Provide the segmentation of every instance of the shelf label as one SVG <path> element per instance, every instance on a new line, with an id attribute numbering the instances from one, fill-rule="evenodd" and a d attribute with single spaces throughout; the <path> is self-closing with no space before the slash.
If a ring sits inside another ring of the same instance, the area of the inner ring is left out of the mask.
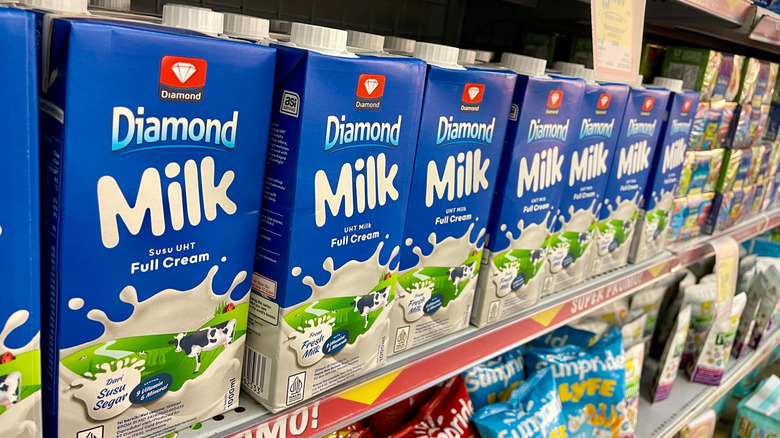
<path id="1" fill-rule="evenodd" d="M 591 14 L 595 76 L 597 80 L 606 81 L 615 81 L 635 85 L 639 83 L 638 78 L 645 10 L 645 0 L 591 0 Z"/>
<path id="2" fill-rule="evenodd" d="M 723 236 L 709 242 L 715 253 L 715 271 L 717 279 L 717 283 L 718 303 L 722 302 L 732 298 L 736 289 L 737 276 L 739 259 L 739 245 L 735 239 L 729 236 Z"/>

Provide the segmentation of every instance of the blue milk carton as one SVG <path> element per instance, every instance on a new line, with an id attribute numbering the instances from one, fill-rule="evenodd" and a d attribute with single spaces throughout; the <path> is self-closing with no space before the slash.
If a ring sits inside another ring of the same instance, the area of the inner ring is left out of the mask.
<path id="1" fill-rule="evenodd" d="M 628 262 L 639 263 L 661 253 L 665 246 L 667 231 L 674 205 L 675 192 L 678 186 L 700 93 L 692 91 L 682 91 L 682 81 L 670 78 L 656 77 L 653 83 L 673 91 L 669 98 L 665 119 L 661 131 L 660 139 L 654 154 L 651 166 L 653 170 L 650 174 L 645 190 L 638 218 L 636 234 L 632 241 L 632 246 Z"/>
<path id="2" fill-rule="evenodd" d="M 570 150 L 576 139 L 576 126 L 585 86 L 582 79 L 551 78 L 544 76 L 545 60 L 506 53 L 501 62 L 511 70 L 519 73 L 510 111 L 509 122 L 486 238 L 471 323 L 481 326 L 509 317 L 535 304 L 540 296 L 550 242 L 552 222 L 557 213 L 569 165 Z"/>
<path id="3" fill-rule="evenodd" d="M 47 73 L 40 103 L 43 234 L 45 293 L 44 337 L 44 418 L 50 436 L 152 437 L 164 435 L 232 408 L 238 403 L 253 259 L 262 189 L 263 166 L 266 154 L 275 52 L 266 47 L 208 37 L 200 32 L 116 19 L 54 16 L 43 21 L 51 26 L 44 39 Z M 194 8 L 184 16 L 198 14 L 221 24 L 221 14 Z"/>
<path id="4" fill-rule="evenodd" d="M 547 275 L 553 278 L 546 282 L 542 295 L 578 284 L 586 278 L 587 268 L 592 257 L 593 243 L 596 232 L 601 202 L 606 186 L 629 91 L 629 86 L 618 84 L 597 84 L 591 81 L 585 85 L 584 98 L 573 134 L 575 140 L 570 148 L 568 172 L 564 177 L 564 184 L 558 212 L 552 223 L 552 234 Z"/>
<path id="5" fill-rule="evenodd" d="M 610 171 L 610 175 L 600 211 L 598 231 L 595 252 L 589 272 L 591 276 L 624 266 L 627 262 L 633 236 L 637 221 L 646 183 L 652 170 L 652 162 L 662 126 L 670 91 L 662 89 L 650 89 L 642 87 L 632 87 L 629 94 L 628 101 Z"/>
<path id="6" fill-rule="evenodd" d="M 249 394 L 272 410 L 283 409 L 383 365 L 388 354 L 390 314 L 395 294 L 399 257 L 421 111 L 426 63 L 416 58 L 357 56 L 346 51 L 346 31 L 293 23 L 290 47 L 278 46 L 269 152 L 252 289 L 247 357 L 243 383 Z"/>
<path id="7" fill-rule="evenodd" d="M 5 284 L 0 295 L 3 305 L 0 309 L 0 416 L 0 437 L 40 437 L 42 433 L 41 416 L 41 377 L 39 344 L 40 320 L 39 191 L 37 112 L 38 103 L 34 15 L 29 12 L 0 6 L 0 72 L 3 103 L 0 107 L 0 130 L 5 138 L 0 153 L 0 184 L 4 189 L 0 197 L 0 275 Z"/>
<path id="8" fill-rule="evenodd" d="M 417 42 L 415 56 L 428 62 L 427 78 L 411 186 L 411 195 L 406 215 L 396 297 L 391 313 L 392 354 L 438 338 L 468 326 L 479 272 L 484 235 L 489 216 L 516 77 L 513 72 L 467 69 L 457 64 L 459 52 L 457 48 Z"/>

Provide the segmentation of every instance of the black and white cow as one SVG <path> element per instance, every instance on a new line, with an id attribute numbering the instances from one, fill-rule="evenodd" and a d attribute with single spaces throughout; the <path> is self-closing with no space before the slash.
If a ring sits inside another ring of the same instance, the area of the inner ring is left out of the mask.
<path id="1" fill-rule="evenodd" d="M 462 265 L 454 268 L 450 268 L 448 276 L 450 280 L 455 286 L 455 294 L 458 295 L 458 287 L 460 282 L 467 281 L 473 278 L 475 274 L 476 268 L 476 261 L 466 265 Z"/>
<path id="2" fill-rule="evenodd" d="M 390 285 L 384 289 L 379 291 L 373 291 L 362 297 L 358 296 L 352 303 L 355 311 L 365 318 L 365 322 L 364 329 L 367 328 L 370 312 L 383 308 L 388 302 L 390 289 Z"/>
<path id="3" fill-rule="evenodd" d="M 624 221 L 622 225 L 622 227 L 624 234 L 628 234 L 632 231 L 634 223 L 631 221 Z"/>
<path id="4" fill-rule="evenodd" d="M 19 396 L 22 376 L 20 372 L 12 372 L 6 375 L 0 376 L 0 405 L 7 409 L 19 402 Z"/>
<path id="5" fill-rule="evenodd" d="M 535 265 L 542 262 L 546 256 L 546 248 L 542 248 L 531 251 L 530 258 L 531 263 Z"/>
<path id="6" fill-rule="evenodd" d="M 581 247 L 589 243 L 591 239 L 591 233 L 587 231 L 579 233 L 578 238 L 578 243 Z"/>
<path id="7" fill-rule="evenodd" d="M 188 357 L 195 357 L 196 361 L 196 366 L 193 374 L 199 372 L 201 352 L 213 350 L 220 346 L 226 347 L 232 343 L 236 324 L 235 318 L 217 325 L 201 329 L 188 335 L 184 333 L 180 333 L 174 337 L 174 339 L 168 343 L 176 346 L 175 352 L 179 352 L 184 351 Z"/>

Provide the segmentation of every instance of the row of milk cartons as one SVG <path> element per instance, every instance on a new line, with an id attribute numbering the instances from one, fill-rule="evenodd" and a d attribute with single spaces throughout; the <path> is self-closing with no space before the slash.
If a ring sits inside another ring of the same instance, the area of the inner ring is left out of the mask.
<path id="1" fill-rule="evenodd" d="M 626 264 L 630 254 L 637 262 L 660 252 L 699 94 L 680 91 L 680 81 L 658 81 L 675 89 L 605 84 L 545 72 L 546 61 L 506 53 L 498 65 L 460 65 L 456 48 L 417 43 L 411 58 L 385 54 L 379 41 L 346 50 L 343 31 L 318 28 L 321 43 L 302 45 L 293 31 L 290 42 L 310 50 L 278 46 L 276 79 L 261 219 L 249 317 L 244 389 L 272 410 L 284 409 L 383 365 L 386 357 L 435 340 L 472 324 L 480 326 L 496 322 L 533 306 L 540 297 Z"/>
<path id="2" fill-rule="evenodd" d="M 42 399 L 48 433 L 60 436 L 158 436 L 235 407 L 240 386 L 274 411 L 290 406 L 382 365 L 387 356 L 466 327 L 494 322 L 535 304 L 540 296 L 625 263 L 638 216 L 664 205 L 664 194 L 673 192 L 676 151 L 673 135 L 681 135 L 694 96 L 660 89 L 597 84 L 573 78 L 545 76 L 545 61 L 507 54 L 502 66 L 479 70 L 458 65 L 458 49 L 419 43 L 412 58 L 346 50 L 347 32 L 295 23 L 288 43 L 269 47 L 223 37 L 223 16 L 201 8 L 165 6 L 162 22 L 147 17 L 86 14 L 86 5 L 40 3 L 2 8 L 4 28 L 20 22 L 18 48 L 1 52 L 20 79 L 3 85 L 19 95 L 6 131 L 19 135 L 7 173 L 23 204 L 2 209 L 0 244 L 26 263 L 9 267 L 23 277 L 3 299 L 13 304 L 4 327 L 0 378 L 8 382 L 0 431 L 39 436 L 36 416 Z M 665 213 L 638 222 L 646 246 L 662 233 Z M 42 281 L 42 379 L 38 374 L 38 280 Z M 38 263 L 38 184 L 40 180 L 41 256 Z M 20 239 L 19 247 L 6 247 L 5 238 Z M 648 183 L 652 168 L 663 169 Z M 40 178 L 36 155 L 40 140 Z"/>

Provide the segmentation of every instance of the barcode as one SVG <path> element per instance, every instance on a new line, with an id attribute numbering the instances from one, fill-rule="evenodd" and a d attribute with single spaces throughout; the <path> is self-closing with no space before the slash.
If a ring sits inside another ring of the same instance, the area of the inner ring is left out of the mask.
<path id="1" fill-rule="evenodd" d="M 251 348 L 247 347 L 245 350 L 245 361 L 242 372 L 242 382 L 250 389 L 262 397 L 267 397 L 270 375 L 270 369 L 271 365 L 268 357 Z"/>

